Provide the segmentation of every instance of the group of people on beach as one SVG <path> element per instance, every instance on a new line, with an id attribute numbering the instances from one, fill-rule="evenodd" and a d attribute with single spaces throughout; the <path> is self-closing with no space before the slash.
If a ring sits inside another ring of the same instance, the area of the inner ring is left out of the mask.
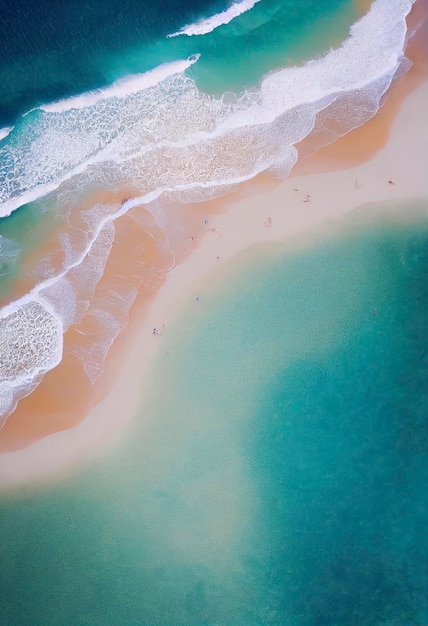
<path id="1" fill-rule="evenodd" d="M 154 327 L 152 333 L 154 335 L 162 335 L 165 327 L 165 323 L 160 328 Z M 217 227 L 208 229 L 216 234 L 217 238 L 221 238 L 221 232 Z M 264 223 L 265 227 L 270 228 L 272 225 L 272 219 L 270 215 Z M 305 199 L 304 197 L 303 202 L 307 203 L 312 201 L 312 198 L 310 194 L 306 194 Z M 387 181 L 390 186 L 395 186 L 395 180 L 391 178 Z M 195 297 L 196 302 L 201 302 L 202 298 L 199 296 Z M 204 219 L 203 223 L 206 227 L 208 224 L 208 220 Z M 126 202 L 129 198 L 125 198 L 122 202 Z M 218 263 L 220 259 L 218 255 L 216 259 Z M 294 191 L 298 191 L 299 189 L 293 188 Z M 194 240 L 194 237 L 191 237 L 191 240 Z"/>

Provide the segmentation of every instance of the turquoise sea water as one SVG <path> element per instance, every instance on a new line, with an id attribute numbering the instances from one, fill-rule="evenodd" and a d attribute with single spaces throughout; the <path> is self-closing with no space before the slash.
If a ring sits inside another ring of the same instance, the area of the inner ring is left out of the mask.
<path id="1" fill-rule="evenodd" d="M 3 496 L 0 509 L 0 624 L 108 624 L 270 624 L 290 626 L 356 626 L 425 625 L 428 621 L 426 591 L 428 584 L 427 500 L 428 456 L 428 362 L 427 317 L 428 221 L 419 208 L 406 206 L 407 218 L 397 209 L 386 212 L 374 206 L 346 217 L 343 230 L 287 254 L 285 248 L 261 248 L 240 259 L 215 287 L 202 283 L 195 291 L 203 300 L 192 301 L 174 325 L 167 329 L 136 420 L 120 446 L 74 478 L 55 487 Z"/>
<path id="2" fill-rule="evenodd" d="M 106 189 L 134 184 L 148 203 L 164 191 L 181 191 L 180 200 L 202 199 L 204 186 L 218 190 L 269 168 L 286 174 L 296 159 L 292 146 L 323 122 L 328 137 L 332 132 L 328 116 L 341 120 L 341 132 L 345 132 L 374 114 L 394 75 L 409 67 L 403 59 L 406 25 L 404 20 L 413 0 L 394 0 L 394 5 L 376 0 L 377 8 L 360 28 L 350 30 L 362 13 L 355 0 L 245 0 L 233 3 L 164 0 L 160 4 L 90 0 L 82 8 L 60 0 L 39 4 L 38 12 L 30 11 L 24 0 L 19 3 L 0 2 L 1 34 L 5 53 L 0 61 L 0 80 L 5 87 L 0 102 L 0 217 L 40 198 L 43 203 L 54 191 L 56 203 L 62 204 L 91 184 Z M 251 126 L 258 152 L 244 154 L 241 161 L 216 169 L 208 156 L 213 150 L 225 152 L 248 140 L 244 131 Z M 186 148 L 196 170 L 178 178 L 171 162 L 186 161 Z M 349 37 L 353 40 L 342 50 L 325 59 L 333 48 L 338 48 Z M 345 115 L 354 101 L 356 106 L 350 119 Z M 225 16 L 230 11 L 239 13 L 234 18 Z M 297 66 L 297 71 L 279 72 Z M 317 120 L 317 113 L 329 111 Z"/>
<path id="3" fill-rule="evenodd" d="M 136 286 L 147 278 L 126 270 L 105 298 L 100 283 L 104 275 L 109 276 L 110 251 L 116 236 L 116 221 L 128 212 L 147 232 L 141 232 L 141 246 L 148 250 L 147 240 L 155 241 L 160 253 L 176 259 L 189 241 L 177 242 L 177 234 L 184 230 L 181 205 L 196 205 L 232 191 L 261 172 L 285 179 L 299 158 L 300 142 L 311 134 L 313 150 L 331 142 L 375 115 L 393 80 L 411 67 L 405 55 L 407 19 L 413 0 L 375 0 L 366 15 L 357 0 L 244 0 L 235 3 L 165 0 L 159 3 L 88 0 L 83 4 L 59 1 L 38 3 L 37 12 L 24 0 L 15 3 L 0 0 L 0 35 L 4 53 L 0 60 L 0 82 L 4 87 L 0 99 L 0 344 L 3 356 L 0 366 L 0 428 L 23 396 L 33 393 L 45 374 L 58 365 L 65 350 L 81 359 L 92 384 L 103 374 L 108 351 L 122 329 L 136 295 Z M 66 346 L 63 339 L 70 326 L 75 326 L 75 344 Z M 87 335 L 88 328 L 97 328 L 97 338 Z M 82 346 L 76 335 L 86 336 L 87 345 Z"/>
<path id="4" fill-rule="evenodd" d="M 428 221 L 417 214 L 407 225 L 379 218 L 351 229 L 286 257 L 280 248 L 246 256 L 215 290 L 200 286 L 201 303 L 195 304 L 160 338 L 161 352 L 134 424 L 117 449 L 57 486 L 0 495 L 0 625 L 281 624 L 288 626 L 379 626 L 428 623 L 426 548 L 427 409 L 426 280 Z M 0 383 L 0 427 L 20 397 L 38 386 L 42 374 L 56 366 L 61 356 L 61 337 L 71 325 L 80 341 L 65 348 L 101 373 L 109 346 L 119 332 L 135 296 L 124 271 L 104 300 L 97 292 L 115 235 L 116 220 L 128 210 L 160 247 L 183 231 L 176 204 L 194 203 L 226 193 L 263 170 L 286 177 L 299 155 L 295 145 L 314 130 L 328 142 L 374 115 L 393 78 L 408 69 L 404 51 L 409 0 L 375 0 L 375 9 L 357 25 L 360 10 L 353 0 L 244 0 L 239 4 L 203 0 L 38 2 L 0 0 L 0 279 Z M 81 346 L 82 329 L 96 323 L 101 335 Z M 90 204 L 87 198 L 99 190 L 116 199 Z M 15 301 L 15 289 L 22 278 L 29 291 Z M 224 11 L 242 11 L 230 22 Z"/>
<path id="5" fill-rule="evenodd" d="M 0 5 L 0 37 L 3 42 L 3 53 L 0 60 L 0 82 L 5 86 L 0 96 L 0 128 L 15 123 L 18 117 L 36 106 L 105 86 L 124 76 L 149 70 L 163 63 L 200 53 L 202 62 L 193 75 L 203 81 L 204 88 L 212 89 L 213 83 L 221 91 L 254 84 L 275 65 L 271 60 L 276 54 L 276 63 L 279 68 L 296 55 L 306 60 L 326 50 L 331 36 L 340 42 L 347 35 L 350 26 L 359 15 L 352 0 L 263 0 L 235 21 L 202 37 L 166 38 L 186 25 L 219 13 L 232 4 L 214 0 L 163 0 L 156 2 L 126 0 L 102 2 L 93 0 L 83 3 L 46 0 L 38 3 L 36 12 L 27 0 L 1 0 Z"/>
<path id="6" fill-rule="evenodd" d="M 0 95 L 0 217 L 9 211 L 8 204 L 13 201 L 13 210 L 20 208 L 20 219 L 0 219 L 0 293 L 5 294 L 19 273 L 22 259 L 34 248 L 33 224 L 45 213 L 53 214 L 43 222 L 47 237 L 51 222 L 67 218 L 70 202 L 94 189 L 115 189 L 119 186 L 138 185 L 138 174 L 126 167 L 135 155 L 124 132 L 128 128 L 136 148 L 148 147 L 150 162 L 158 167 L 152 154 L 154 142 L 164 139 L 186 140 L 188 123 L 194 124 L 196 136 L 206 123 L 197 121 L 201 98 L 188 93 L 191 79 L 201 92 L 232 100 L 240 95 L 244 88 L 255 89 L 262 77 L 271 71 L 321 56 L 348 36 L 350 27 L 361 15 L 353 0 L 314 1 L 274 0 L 258 1 L 233 20 L 222 25 L 221 13 L 234 5 L 211 0 L 186 2 L 167 0 L 157 3 L 123 1 L 72 3 L 59 0 L 38 3 L 37 11 L 25 0 L 0 0 L 0 38 L 4 45 L 0 60 L 0 83 L 5 86 Z M 207 34 L 189 36 L 167 37 L 185 26 L 218 15 Z M 163 80 L 158 68 L 185 61 L 190 55 L 200 55 L 196 64 L 169 70 L 177 80 Z M 98 91 L 99 106 L 85 106 L 85 93 L 91 90 L 109 89 L 116 80 L 116 87 L 103 95 Z M 106 149 L 110 153 L 100 160 L 102 172 L 91 171 L 91 161 Z M 147 172 L 143 187 L 152 192 L 161 184 Z M 161 183 L 173 183 L 165 155 L 157 157 L 165 163 Z M 171 108 L 182 109 L 180 115 L 162 128 L 162 118 L 168 118 Z M 148 90 L 144 73 L 155 71 L 154 89 Z M 115 159 L 115 174 L 103 170 L 111 158 Z M 63 104 L 53 111 L 39 109 L 59 101 Z M 215 104 L 209 112 L 210 98 L 206 102 L 208 116 L 219 114 Z M 117 81 L 125 81 L 127 99 Z M 193 178 L 208 177 L 206 172 L 195 172 Z M 147 126 L 155 129 L 147 136 Z M 137 168 L 148 170 L 143 162 Z M 70 102 L 76 98 L 76 109 Z"/>

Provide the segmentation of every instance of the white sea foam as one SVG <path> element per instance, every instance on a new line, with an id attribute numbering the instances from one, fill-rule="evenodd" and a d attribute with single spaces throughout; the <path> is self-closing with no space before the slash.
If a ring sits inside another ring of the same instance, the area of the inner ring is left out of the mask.
<path id="1" fill-rule="evenodd" d="M 197 62 L 200 57 L 200 54 L 194 54 L 187 59 L 166 63 L 144 73 L 136 74 L 118 80 L 108 87 L 88 92 L 75 97 L 72 97 L 48 104 L 43 105 L 39 108 L 47 112 L 60 113 L 73 109 L 80 109 L 93 106 L 97 104 L 101 101 L 110 98 L 124 98 L 131 95 L 159 84 L 167 78 L 175 74 L 182 73 L 192 65 Z"/>
<path id="2" fill-rule="evenodd" d="M 256 3 L 260 2 L 260 0 L 241 0 L 243 1 L 234 3 L 227 9 L 208 18 L 199 20 L 192 24 L 185 26 L 177 32 L 167 35 L 168 38 L 184 35 L 190 36 L 199 35 L 203 35 L 211 32 L 221 26 L 229 23 L 234 19 L 244 13 L 252 9 Z"/>
<path id="3" fill-rule="evenodd" d="M 275 139 L 273 126 L 283 114 L 289 117 L 300 107 L 293 129 L 281 125 L 281 145 L 288 145 L 301 139 L 312 127 L 316 113 L 344 93 L 359 89 L 370 89 L 382 75 L 388 83 L 400 64 L 406 32 L 405 17 L 411 6 L 411 0 L 376 0 L 369 13 L 353 26 L 349 37 L 340 48 L 332 51 L 323 58 L 298 67 L 273 72 L 264 79 L 259 87 L 229 105 L 199 92 L 194 83 L 183 72 L 175 73 L 144 89 L 121 96 L 118 91 L 111 97 L 98 96 L 89 106 L 75 107 L 76 102 L 52 105 L 56 111 L 33 112 L 19 147 L 4 145 L 0 150 L 0 158 L 3 165 L 0 171 L 0 215 L 7 215 L 23 204 L 54 190 L 64 181 L 82 174 L 99 183 L 119 184 L 131 180 L 143 184 L 142 196 L 164 186 L 172 187 L 198 180 L 221 180 L 221 168 L 214 167 L 210 176 L 210 164 L 220 165 L 221 157 L 212 158 L 215 147 L 221 144 L 229 153 L 237 144 L 254 145 L 248 162 L 260 159 L 263 154 L 266 170 L 270 160 L 277 162 L 280 147 Z M 227 180 L 244 174 L 230 167 L 224 173 Z M 179 170 L 176 166 L 181 160 L 188 165 Z M 254 142 L 255 128 L 262 143 Z M 187 67 L 194 59 L 182 62 Z"/>
<path id="4" fill-rule="evenodd" d="M 80 290 L 82 280 L 89 280 L 91 284 L 86 288 L 91 294 L 102 273 L 110 250 L 105 238 L 106 233 L 111 245 L 114 234 L 113 220 L 125 213 L 127 209 L 115 206 L 98 224 L 84 246 L 62 270 L 39 284 L 23 297 L 10 303 L 0 309 L 0 353 L 2 357 L 0 364 L 0 428 L 16 406 L 17 401 L 30 393 L 40 381 L 45 373 L 61 362 L 63 346 L 63 334 L 69 325 L 80 321 L 88 307 L 83 298 L 77 303 L 68 279 L 79 280 Z M 114 328 L 114 337 L 118 334 Z M 80 272 L 76 277 L 76 271 Z"/>
<path id="5" fill-rule="evenodd" d="M 63 328 L 58 318 L 47 303 L 36 295 L 32 297 L 26 297 L 20 306 L 14 308 L 8 312 L 0 311 L 0 354 L 2 355 L 0 371 L 0 427 L 16 404 L 18 390 L 23 397 L 34 387 L 34 383 L 41 374 L 53 368 L 60 362 L 62 355 L 62 336 Z"/>
<path id="6" fill-rule="evenodd" d="M 91 213 L 88 229 L 76 245 L 70 240 L 62 242 L 67 252 L 64 268 L 58 275 L 49 277 L 32 294 L 0 311 L 0 318 L 13 313 L 42 294 L 63 327 L 71 322 L 59 304 L 62 299 L 71 297 L 66 282 L 68 273 L 86 265 L 96 279 L 106 259 L 98 254 L 95 244 L 103 229 L 134 206 L 165 198 L 188 202 L 200 201 L 223 193 L 260 172 L 270 169 L 286 175 L 297 159 L 296 144 L 321 123 L 333 140 L 337 135 L 337 128 L 330 130 L 329 119 L 341 120 L 340 132 L 347 132 L 373 116 L 396 73 L 402 69 L 406 30 L 405 18 L 412 5 L 411 0 L 375 0 L 368 14 L 352 27 L 350 35 L 340 48 L 330 51 L 325 57 L 298 67 L 272 72 L 257 87 L 229 104 L 200 92 L 193 81 L 182 71 L 168 75 L 159 82 L 154 81 L 141 89 L 99 97 L 79 106 L 55 103 L 56 109 L 35 111 L 25 118 L 25 127 L 20 128 L 21 144 L 9 145 L 7 139 L 0 150 L 0 181 L 1 215 L 6 215 L 30 199 L 34 200 L 61 186 L 61 195 L 73 197 L 77 188 L 92 182 L 110 189 L 132 184 L 140 190 L 140 196 L 123 204 Z M 73 318 L 79 318 L 92 307 L 89 287 L 88 296 L 70 306 Z M 113 323 L 109 337 L 114 337 L 117 330 Z M 106 350 L 111 339 L 106 338 L 103 344 Z M 18 396 L 23 386 L 17 383 Z M 91 265 L 91 253 L 97 261 Z M 97 373 L 91 365 L 91 377 Z"/>
<path id="7" fill-rule="evenodd" d="M 8 136 L 13 129 L 15 127 L 11 126 L 13 127 L 8 127 L 0 128 L 0 141 Z"/>

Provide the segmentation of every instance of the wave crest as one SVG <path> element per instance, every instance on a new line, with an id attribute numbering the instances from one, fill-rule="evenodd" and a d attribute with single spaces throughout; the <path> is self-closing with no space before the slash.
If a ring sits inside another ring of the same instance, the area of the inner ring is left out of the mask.
<path id="1" fill-rule="evenodd" d="M 137 91 L 127 90 L 125 94 L 99 95 L 86 106 L 84 96 L 77 107 L 75 101 L 31 112 L 21 122 L 0 150 L 1 167 L 0 172 L 0 215 L 7 215 L 13 210 L 54 190 L 67 180 L 74 179 L 79 186 L 87 180 L 111 187 L 131 182 L 141 186 L 142 195 L 156 194 L 157 190 L 192 185 L 228 184 L 232 180 L 252 176 L 262 169 L 277 168 L 286 147 L 301 140 L 313 127 L 317 113 L 345 94 L 365 89 L 378 103 L 400 65 L 406 34 L 405 18 L 412 5 L 411 0 L 376 0 L 369 13 L 352 27 L 350 35 L 340 48 L 330 51 L 325 57 L 298 67 L 288 68 L 269 74 L 257 88 L 228 104 L 200 92 L 193 81 L 182 72 L 172 74 L 149 86 L 136 85 Z M 227 154 L 246 145 L 243 153 L 244 159 L 235 159 L 228 167 Z M 282 116 L 294 117 L 294 124 L 288 128 L 279 122 Z M 281 129 L 281 138 L 275 137 L 276 125 Z M 375 92 L 380 82 L 384 85 L 381 92 Z"/>
<path id="2" fill-rule="evenodd" d="M 97 105 L 101 101 L 110 98 L 125 98 L 140 91 L 153 87 L 175 74 L 183 73 L 200 58 L 200 54 L 195 54 L 184 60 L 180 60 L 163 64 L 152 70 L 139 74 L 135 74 L 118 80 L 108 87 L 89 92 L 76 96 L 38 107 L 45 112 L 60 113 L 73 109 L 80 109 Z"/>
<path id="3" fill-rule="evenodd" d="M 5 140 L 0 150 L 0 215 L 6 215 L 29 200 L 39 198 L 60 186 L 59 196 L 64 204 L 76 196 L 77 190 L 90 184 L 109 190 L 132 186 L 139 190 L 139 198 L 117 205 L 97 206 L 70 232 L 59 239 L 64 251 L 64 266 L 54 276 L 49 270 L 33 293 L 1 310 L 0 318 L 10 320 L 0 325 L 0 339 L 8 355 L 2 396 L 9 408 L 34 384 L 42 369 L 53 367 L 61 351 L 62 331 L 72 322 L 90 313 L 98 326 L 108 322 L 110 334 L 99 347 L 99 357 L 119 331 L 116 322 L 104 315 L 102 305 L 92 306 L 91 299 L 108 257 L 114 234 L 114 221 L 139 203 L 148 204 L 161 197 L 184 202 L 197 202 L 220 195 L 262 171 L 272 170 L 286 176 L 297 160 L 296 144 L 317 128 L 326 131 L 329 141 L 363 123 L 375 114 L 395 75 L 402 69 L 406 32 L 405 18 L 412 5 L 411 0 L 376 0 L 368 14 L 351 27 L 350 35 L 340 48 L 331 51 L 324 57 L 301 66 L 272 72 L 255 89 L 228 103 L 200 92 L 184 71 L 198 58 L 189 58 L 179 72 L 153 73 L 144 83 L 131 81 L 102 92 L 47 106 L 29 113 Z M 30 377 L 30 362 L 24 353 L 22 366 L 31 380 L 25 389 L 12 363 L 16 349 L 13 336 L 33 332 L 31 323 L 24 329 L 29 300 L 48 304 L 45 315 L 57 343 L 55 349 L 51 340 L 37 357 L 38 341 L 28 344 L 34 346 L 34 366 Z M 89 376 L 93 379 L 100 375 L 96 363 L 86 355 Z M 118 295 L 118 302 L 128 309 L 136 293 Z M 70 284 L 81 285 L 78 298 L 70 288 Z"/>
<path id="4" fill-rule="evenodd" d="M 15 127 L 11 126 L 13 127 L 8 127 L 0 128 L 0 141 L 1 141 L 8 136 L 13 129 Z"/>
<path id="5" fill-rule="evenodd" d="M 63 329 L 58 317 L 51 313 L 43 303 L 34 299 L 29 299 L 23 304 L 0 319 L 0 352 L 2 356 L 0 371 L 0 424 L 15 407 L 17 399 L 17 390 L 26 394 L 32 389 L 38 376 L 51 369 L 60 362 L 62 354 L 62 337 Z"/>
<path id="6" fill-rule="evenodd" d="M 189 36 L 202 35 L 209 33 L 221 26 L 229 23 L 237 17 L 252 9 L 260 0 L 243 0 L 240 2 L 234 3 L 227 9 L 208 18 L 199 20 L 193 24 L 185 26 L 177 32 L 167 35 L 170 38 L 185 35 Z"/>

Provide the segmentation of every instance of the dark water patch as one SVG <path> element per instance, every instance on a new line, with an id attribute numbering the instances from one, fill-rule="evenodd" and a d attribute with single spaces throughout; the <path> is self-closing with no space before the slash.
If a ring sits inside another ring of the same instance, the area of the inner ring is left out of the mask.
<path id="1" fill-rule="evenodd" d="M 428 344 L 424 329 L 428 321 L 428 290 L 424 276 L 428 269 L 428 235 L 425 223 L 422 227 L 378 228 L 358 241 L 344 242 L 347 248 L 336 246 L 332 252 L 342 261 L 328 277 L 338 287 L 334 309 L 341 309 L 355 291 L 370 292 L 371 310 L 340 329 L 336 325 L 337 341 L 317 354 L 302 354 L 295 364 L 279 370 L 275 383 L 271 380 L 254 421 L 252 457 L 259 475 L 267 522 L 265 529 L 268 553 L 273 556 L 266 565 L 269 576 L 267 585 L 276 601 L 276 622 L 305 625 L 425 624 L 427 616 L 427 604 L 424 592 L 428 581 L 428 544 L 424 530 L 427 519 L 428 501 L 424 484 L 428 475 L 428 440 L 427 407 L 428 371 L 426 363 Z M 349 251 L 370 268 L 370 278 L 354 275 L 346 286 L 339 280 Z M 312 304 L 318 324 L 331 324 L 314 298 Z M 374 263 L 373 249 L 379 254 L 379 263 Z"/>
<path id="2" fill-rule="evenodd" d="M 137 43 L 147 44 L 167 34 L 203 10 L 209 12 L 216 4 L 207 0 L 186 0 L 186 4 L 178 0 L 164 0 L 155 3 L 146 1 L 136 2 L 132 0 L 111 0 L 107 2 L 92 0 L 83 3 L 78 1 L 49 0 L 38 2 L 36 6 L 27 0 L 3 0 L 0 4 L 0 34 L 3 52 L 0 67 L 0 81 L 3 86 L 0 98 L 0 125 L 5 125 L 34 106 L 103 86 L 108 82 L 106 62 L 113 56 L 124 54 Z"/>
<path id="3" fill-rule="evenodd" d="M 161 338 L 161 355 L 133 430 L 120 448 L 95 463 L 92 469 L 56 488 L 4 497 L 0 509 L 0 622 L 7 624 L 284 624 L 288 626 L 378 626 L 427 623 L 427 494 L 428 463 L 426 410 L 428 399 L 427 337 L 428 295 L 428 223 L 425 217 L 396 221 L 381 217 L 336 235 L 303 252 L 259 256 L 244 269 L 238 269 L 215 294 L 200 285 L 202 296 Z"/>
<path id="4" fill-rule="evenodd" d="M 206 35 L 194 37 L 182 36 L 170 39 L 165 37 L 202 18 L 211 16 L 227 8 L 228 3 L 209 0 L 163 0 L 159 2 L 120 0 L 77 2 L 58 0 L 38 2 L 36 11 L 28 0 L 3 0 L 0 4 L 0 35 L 3 52 L 0 62 L 0 127 L 10 125 L 20 116 L 34 107 L 105 86 L 129 74 L 144 72 L 163 63 L 185 58 L 193 53 L 202 53 L 200 65 L 190 73 L 204 90 L 221 94 L 226 90 L 239 90 L 257 83 L 265 73 L 274 68 L 322 54 L 330 47 L 332 39 L 338 42 L 347 36 L 351 23 L 359 16 L 352 0 L 295 1 L 263 0 L 251 10 L 230 23 Z"/>

